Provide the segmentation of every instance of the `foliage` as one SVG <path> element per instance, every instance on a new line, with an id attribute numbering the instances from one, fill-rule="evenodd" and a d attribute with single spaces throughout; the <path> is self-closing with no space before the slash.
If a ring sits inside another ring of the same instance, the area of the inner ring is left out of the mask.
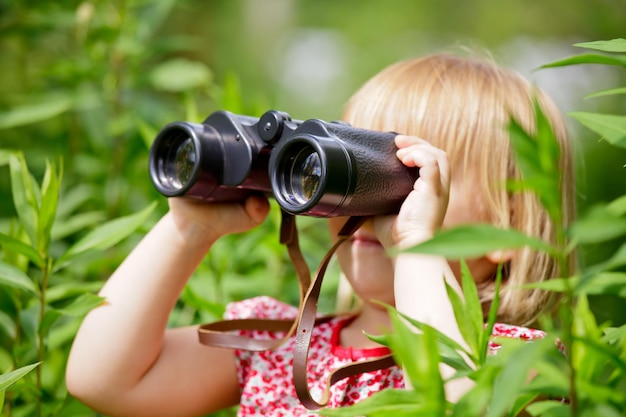
<path id="1" fill-rule="evenodd" d="M 4 403 L 6 389 L 14 383 L 23 377 L 39 365 L 39 362 L 31 365 L 25 366 L 15 370 L 7 373 L 0 376 L 0 409 L 3 407 Z"/>
<path id="2" fill-rule="evenodd" d="M 281 110 L 303 109 L 304 116 L 337 117 L 336 110 L 344 99 L 341 95 L 314 107 L 311 98 L 284 92 L 267 73 L 281 79 L 286 61 L 273 58 L 285 45 L 276 39 L 296 39 L 297 32 L 289 27 L 280 35 L 280 14 L 269 7 L 254 21 L 237 21 L 243 3 L 252 8 L 255 2 L 178 0 L 150 1 L 146 0 L 38 2 L 0 1 L 0 47 L 3 55 L 0 103 L 0 321 L 0 391 L 4 415 L 96 415 L 66 394 L 63 376 L 69 348 L 82 314 L 102 301 L 93 295 L 138 239 L 132 230 L 144 231 L 166 208 L 166 203 L 152 188 L 147 177 L 147 150 L 159 127 L 172 120 L 184 119 L 197 122 L 215 108 L 256 116 L 279 101 Z M 398 60 L 400 53 L 415 55 L 424 44 L 446 45 L 461 32 L 471 27 L 478 28 L 477 39 L 499 39 L 503 33 L 542 33 L 549 25 L 526 26 L 538 19 L 522 19 L 487 0 L 468 6 L 403 1 L 396 18 L 380 19 L 381 13 L 392 11 L 385 2 L 344 2 L 282 2 L 298 8 L 295 18 L 301 26 L 341 28 L 354 47 L 382 51 L 375 59 L 355 59 L 345 71 L 339 91 L 350 91 L 385 62 Z M 267 222 L 245 236 L 229 236 L 214 247 L 186 288 L 169 322 L 179 326 L 218 318 L 229 301 L 263 293 L 294 303 L 297 299 L 297 285 L 285 253 L 278 241 L 278 213 L 275 206 Z M 626 256 L 623 248 L 611 258 L 586 270 L 585 275 L 552 282 L 550 291 L 575 291 L 575 295 L 612 293 L 624 297 L 621 272 Z M 570 228 L 579 243 L 592 244 L 625 234 L 624 199 L 598 207 Z M 576 0 L 563 10 L 561 34 L 621 30 L 621 21 L 610 5 L 591 5 L 587 0 Z M 423 358 L 414 364 L 414 373 L 437 381 L 435 364 L 438 358 L 469 373 L 454 349 L 447 348 L 444 337 L 426 329 L 423 336 L 401 331 L 388 342 L 399 347 L 404 337 L 412 337 Z M 311 264 L 320 259 L 328 246 L 328 238 L 316 219 L 298 218 L 303 250 Z M 604 351 L 624 341 L 624 328 L 611 329 L 604 323 L 596 325 L 587 311 L 587 319 L 577 324 L 591 333 L 603 331 L 588 350 Z M 490 371 L 479 375 L 476 392 L 463 401 L 469 411 L 489 401 L 491 385 L 505 364 L 504 360 Z M 576 115 L 591 127 L 617 129 L 600 133 L 617 146 L 623 146 L 615 116 Z M 469 356 L 483 364 L 485 334 L 472 325 L 465 332 L 475 338 Z M 445 243 L 443 234 L 437 242 L 465 257 L 479 248 L 462 237 L 451 235 L 458 247 Z M 326 311 L 332 310 L 337 281 L 328 280 L 319 307 Z M 413 393 L 388 391 L 388 402 L 400 404 Z M 556 364 L 544 365 L 544 373 L 561 384 Z M 423 398 L 441 399 L 441 388 L 435 383 Z M 447 25 L 454 30 L 440 32 L 440 39 L 424 33 Z M 512 236 L 506 233 L 497 239 L 518 239 L 520 245 L 529 243 L 524 236 Z M 489 24 L 476 24 L 479 15 L 495 17 Z M 624 355 L 607 361 L 606 375 Z M 518 11 L 528 8 L 524 2 L 507 5 Z M 491 230 L 475 229 L 455 233 L 496 233 Z M 625 89 L 614 89 L 597 95 L 623 94 Z M 432 413 L 442 412 L 441 403 L 432 404 Z M 581 7 L 586 11 L 577 17 L 572 11 Z M 580 303 L 582 318 L 587 308 Z M 451 21 L 450 10 L 459 16 Z"/>
<path id="3" fill-rule="evenodd" d="M 55 357 L 54 351 L 70 342 L 76 329 L 77 319 L 102 302 L 101 298 L 93 294 L 93 285 L 81 285 L 71 282 L 63 275 L 63 271 L 70 263 L 79 262 L 81 257 L 108 249 L 127 237 L 143 224 L 154 208 L 154 204 L 140 212 L 102 224 L 56 256 L 52 230 L 55 225 L 62 227 L 65 219 L 57 217 L 62 171 L 49 162 L 40 185 L 33 179 L 22 153 L 5 151 L 3 159 L 8 161 L 13 187 L 13 198 L 18 218 L 8 233 L 0 233 L 0 243 L 3 249 L 3 258 L 0 262 L 0 284 L 3 288 L 4 307 L 2 312 L 4 339 L 0 348 L 3 369 L 12 368 L 16 369 L 3 376 L 6 381 L 2 387 L 2 392 L 19 378 L 26 376 L 31 369 L 36 368 L 34 378 L 26 378 L 13 389 L 7 405 L 7 415 L 12 408 L 18 413 L 41 415 L 59 414 L 67 404 L 63 380 L 64 357 Z"/>
<path id="4" fill-rule="evenodd" d="M 337 410 L 324 410 L 322 414 L 330 416 L 378 415 L 447 416 L 515 416 L 524 411 L 533 416 L 621 416 L 626 407 L 626 325 L 612 328 L 610 323 L 598 323 L 587 301 L 590 294 L 613 294 L 626 298 L 626 273 L 621 272 L 626 264 L 626 245 L 622 245 L 609 260 L 574 271 L 564 277 L 527 286 L 563 294 L 558 309 L 560 322 L 556 323 L 547 315 L 542 320 L 550 330 L 544 339 L 530 343 L 511 340 L 496 340 L 502 347 L 497 355 L 485 356 L 495 315 L 494 299 L 487 324 L 483 323 L 482 312 L 475 285 L 467 268 L 463 270 L 463 298 L 449 288 L 450 299 L 467 349 L 423 323 L 416 322 L 390 308 L 394 333 L 376 339 L 392 348 L 397 361 L 402 365 L 413 389 L 402 392 L 381 392 L 354 406 Z M 598 207 L 563 230 L 557 231 L 557 241 L 548 248 L 545 243 L 483 225 L 469 226 L 442 231 L 431 240 L 414 247 L 410 251 L 460 258 L 486 254 L 495 248 L 516 248 L 523 245 L 546 251 L 559 260 L 563 271 L 567 271 L 566 255 L 577 244 L 603 241 L 626 235 L 626 195 Z M 513 122 L 510 126 L 511 139 L 525 180 L 514 188 L 530 190 L 538 195 L 556 225 L 560 225 L 561 213 L 558 178 L 558 143 L 540 111 L 536 114 L 539 127 L 535 135 L 530 135 Z M 615 146 L 626 147 L 626 116 L 575 112 L 571 115 Z M 576 46 L 613 53 L 618 55 L 585 54 L 551 64 L 544 67 L 591 63 L 626 66 L 626 39 L 584 43 Z M 446 404 L 442 395 L 445 383 L 433 361 L 445 364 L 457 371 L 451 379 L 468 378 L 475 384 L 456 404 Z M 624 94 L 625 88 L 616 88 L 592 96 Z M 554 346 L 563 344 L 563 353 Z"/>

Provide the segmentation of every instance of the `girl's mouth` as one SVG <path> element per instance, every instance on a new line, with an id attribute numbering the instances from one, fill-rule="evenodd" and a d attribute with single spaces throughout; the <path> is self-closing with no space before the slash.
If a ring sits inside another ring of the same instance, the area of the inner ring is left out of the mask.
<path id="1" fill-rule="evenodd" d="M 365 246 L 380 247 L 382 246 L 379 240 L 374 237 L 365 235 L 354 235 L 352 239 L 353 243 L 354 244 L 360 246 Z"/>

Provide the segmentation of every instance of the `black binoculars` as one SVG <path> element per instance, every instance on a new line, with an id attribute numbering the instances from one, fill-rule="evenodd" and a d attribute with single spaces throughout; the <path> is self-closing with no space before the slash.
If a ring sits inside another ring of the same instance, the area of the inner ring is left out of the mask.
<path id="1" fill-rule="evenodd" d="M 287 113 L 271 110 L 258 118 L 219 111 L 212 113 L 200 124 L 177 122 L 169 124 L 159 132 L 151 148 L 149 166 L 151 180 L 160 193 L 168 197 L 181 196 L 215 202 L 237 202 L 256 192 L 272 195 L 282 209 L 291 214 L 321 217 L 346 216 L 365 216 L 396 213 L 418 177 L 418 169 L 405 167 L 395 155 L 394 133 L 373 131 L 353 127 L 343 122 L 327 122 L 316 119 L 302 121 L 292 120 Z"/>

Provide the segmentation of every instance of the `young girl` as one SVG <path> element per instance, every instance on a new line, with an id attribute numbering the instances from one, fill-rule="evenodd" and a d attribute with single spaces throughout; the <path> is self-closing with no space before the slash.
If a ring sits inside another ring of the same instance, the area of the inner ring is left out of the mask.
<path id="1" fill-rule="evenodd" d="M 505 181 L 519 178 L 506 130 L 509 114 L 527 129 L 533 130 L 533 96 L 538 98 L 563 146 L 561 165 L 565 222 L 571 221 L 573 202 L 573 175 L 564 122 L 552 102 L 518 75 L 484 60 L 440 54 L 393 64 L 366 83 L 350 100 L 343 119 L 357 127 L 404 133 L 396 137 L 397 157 L 408 167 L 420 167 L 420 176 L 397 215 L 372 217 L 336 252 L 340 266 L 363 306 L 351 319 L 337 318 L 315 327 L 309 356 L 309 385 L 314 399 L 321 393 L 326 375 L 343 364 L 386 353 L 386 349 L 369 340 L 364 333 L 380 334 L 390 327 L 386 312 L 373 300 L 393 305 L 401 312 L 433 326 L 463 344 L 443 282 L 459 287 L 459 265 L 439 257 L 405 253 L 389 258 L 388 248 L 407 248 L 431 238 L 439 229 L 485 221 L 504 228 L 513 228 L 549 241 L 553 239 L 553 227 L 534 195 L 507 193 Z M 292 379 L 293 339 L 275 350 L 255 353 L 208 347 L 199 344 L 196 328 L 166 329 L 167 320 L 185 283 L 215 241 L 226 234 L 245 231 L 261 223 L 268 213 L 268 202 L 260 197 L 251 197 L 241 204 L 210 204 L 176 198 L 169 201 L 170 209 L 121 265 L 100 292 L 107 302 L 87 315 L 74 343 L 67 369 L 67 385 L 71 393 L 96 410 L 111 416 L 199 416 L 240 403 L 239 415 L 302 415 L 308 412 L 297 399 Z M 491 300 L 497 264 L 505 264 L 505 287 L 549 279 L 559 274 L 556 264 L 547 256 L 526 249 L 513 251 L 498 251 L 467 261 L 486 304 Z M 503 290 L 498 319 L 510 325 L 497 325 L 493 333 L 533 339 L 543 333 L 519 326 L 531 324 L 546 302 L 542 291 Z M 329 407 L 346 406 L 385 388 L 405 386 L 400 368 L 392 367 L 347 378 L 332 386 Z M 226 318 L 294 318 L 296 309 L 264 296 L 231 304 Z M 469 382 L 461 380 L 446 387 L 448 398 L 453 401 L 469 389 Z M 346 218 L 329 218 L 330 233 L 335 237 Z"/>

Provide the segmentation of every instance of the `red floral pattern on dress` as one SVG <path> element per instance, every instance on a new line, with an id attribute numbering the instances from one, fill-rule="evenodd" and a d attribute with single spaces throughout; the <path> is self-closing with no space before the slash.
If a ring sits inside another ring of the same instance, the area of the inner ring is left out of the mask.
<path id="1" fill-rule="evenodd" d="M 237 374 L 241 392 L 241 398 L 238 416 L 260 416 L 267 417 L 315 415 L 307 410 L 299 401 L 292 378 L 293 353 L 295 338 L 291 339 L 272 351 L 254 352 L 236 349 Z M 325 387 L 327 377 L 333 370 L 352 362 L 383 355 L 389 352 L 386 348 L 360 349 L 338 346 L 338 336 L 341 329 L 346 323 L 347 319 L 338 317 L 317 326 L 313 329 L 308 361 L 308 382 L 312 397 L 319 400 Z M 337 408 L 351 405 L 387 388 L 405 388 L 401 369 L 396 366 L 366 373 L 344 379 L 332 386 L 328 407 Z M 224 319 L 262 318 L 267 319 L 294 319 L 298 312 L 296 308 L 269 297 L 258 297 L 229 304 Z M 497 323 L 494 327 L 492 335 L 530 340 L 534 340 L 546 336 L 542 331 Z M 262 331 L 248 331 L 246 335 L 258 338 L 282 338 L 284 333 L 273 333 Z M 489 349 L 490 353 L 496 353 L 500 346 L 490 341 Z"/>

